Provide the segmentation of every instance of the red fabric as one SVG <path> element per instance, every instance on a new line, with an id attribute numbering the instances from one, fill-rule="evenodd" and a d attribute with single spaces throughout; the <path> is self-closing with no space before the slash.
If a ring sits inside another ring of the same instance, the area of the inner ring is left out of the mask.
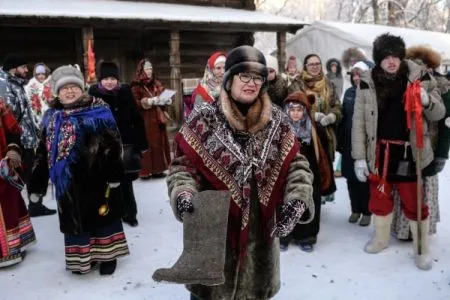
<path id="1" fill-rule="evenodd" d="M 87 54 L 88 62 L 88 75 L 86 79 L 86 83 L 87 81 L 88 83 L 94 81 L 96 76 L 95 69 L 95 63 L 96 65 L 95 58 L 95 54 L 93 50 L 92 41 L 90 38 L 88 41 L 88 56 Z"/>
<path id="2" fill-rule="evenodd" d="M 199 84 L 193 92 L 192 97 L 192 102 L 193 106 L 195 104 L 195 100 L 197 96 L 197 95 L 201 95 L 201 98 L 202 96 L 204 102 L 212 103 L 214 100 L 214 98 L 210 96 L 204 87 L 200 84 Z"/>
<path id="3" fill-rule="evenodd" d="M 374 215 L 385 216 L 392 212 L 394 207 L 394 201 L 392 193 L 393 188 L 395 187 L 399 193 L 402 205 L 402 208 L 405 214 L 408 219 L 416 221 L 417 219 L 417 182 L 399 183 L 384 183 L 384 193 L 379 190 L 379 182 L 375 181 L 370 183 L 370 192 L 369 209 Z M 428 206 L 422 200 L 422 220 L 428 219 L 429 211 Z"/>
<path id="4" fill-rule="evenodd" d="M 214 64 L 218 57 L 219 58 L 221 56 L 225 56 L 226 58 L 226 53 L 222 52 L 216 52 L 212 54 L 208 60 L 208 62 L 207 62 L 210 69 L 213 70 L 214 68 Z"/>
<path id="5" fill-rule="evenodd" d="M 421 84 L 418 79 L 408 86 L 404 95 L 405 109 L 407 116 L 407 125 L 409 130 L 413 129 L 412 128 L 412 117 L 414 117 L 416 130 L 417 148 L 421 149 L 424 147 L 423 136 L 423 122 L 422 118 L 423 108 L 421 101 Z"/>
<path id="6" fill-rule="evenodd" d="M 9 141 L 6 140 L 7 133 L 20 135 L 21 130 L 19 125 L 14 116 L 4 101 L 0 98 L 0 159 L 6 155 L 7 147 Z"/>

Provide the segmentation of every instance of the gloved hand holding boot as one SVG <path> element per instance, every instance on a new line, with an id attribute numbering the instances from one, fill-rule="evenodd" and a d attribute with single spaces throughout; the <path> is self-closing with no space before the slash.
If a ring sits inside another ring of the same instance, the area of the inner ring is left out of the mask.
<path id="1" fill-rule="evenodd" d="M 230 193 L 227 191 L 205 191 L 195 195 L 194 197 L 188 195 L 191 193 L 181 193 L 177 198 L 177 207 L 183 218 L 183 251 L 180 257 L 174 265 L 168 269 L 157 269 L 153 275 L 153 279 L 158 282 L 164 281 L 182 284 L 199 284 L 208 286 L 225 284 L 225 279 L 224 270 L 225 264 L 226 244 L 230 199 Z"/>

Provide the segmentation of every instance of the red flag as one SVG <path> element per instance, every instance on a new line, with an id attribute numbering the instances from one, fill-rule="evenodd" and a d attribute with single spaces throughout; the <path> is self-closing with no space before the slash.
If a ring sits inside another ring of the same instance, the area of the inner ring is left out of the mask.
<path id="1" fill-rule="evenodd" d="M 404 101 L 405 109 L 407 116 L 407 126 L 410 131 L 412 127 L 412 118 L 414 117 L 415 122 L 416 136 L 416 140 L 417 148 L 421 149 L 424 147 L 423 136 L 423 115 L 422 117 L 423 107 L 421 101 L 421 84 L 418 79 L 408 86 L 404 95 Z"/>
<path id="2" fill-rule="evenodd" d="M 87 50 L 88 66 L 86 82 L 90 83 L 90 82 L 94 81 L 96 77 L 95 70 L 95 54 L 93 50 L 92 44 L 92 40 L 90 38 L 88 41 L 88 52 Z"/>

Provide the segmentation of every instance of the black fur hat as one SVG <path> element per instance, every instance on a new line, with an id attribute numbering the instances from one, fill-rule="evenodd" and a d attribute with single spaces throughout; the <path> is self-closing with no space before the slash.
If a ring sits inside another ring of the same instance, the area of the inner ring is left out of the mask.
<path id="1" fill-rule="evenodd" d="M 117 79 L 118 80 L 120 80 L 120 74 L 118 66 L 113 62 L 109 62 L 105 61 L 100 63 L 99 69 L 98 80 L 100 81 L 108 77 L 113 77 Z"/>
<path id="2" fill-rule="evenodd" d="M 388 33 L 386 33 L 379 36 L 374 40 L 373 45 L 373 58 L 376 65 L 380 65 L 382 60 L 386 57 L 391 55 L 397 57 L 401 60 L 404 60 L 406 53 L 406 49 L 404 40 L 399 36 L 395 36 Z"/>

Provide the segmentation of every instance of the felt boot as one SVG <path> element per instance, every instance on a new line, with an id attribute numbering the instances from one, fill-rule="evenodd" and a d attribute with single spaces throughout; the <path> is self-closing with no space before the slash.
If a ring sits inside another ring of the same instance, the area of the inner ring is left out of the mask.
<path id="1" fill-rule="evenodd" d="M 226 191 L 204 191 L 196 195 L 192 201 L 194 209 L 193 213 L 185 213 L 183 217 L 183 251 L 180 257 L 174 265 L 169 269 L 157 269 L 153 275 L 154 281 L 165 281 L 182 284 L 199 284 L 208 286 L 225 284 L 224 268 L 225 262 L 227 232 L 230 198 L 230 193 Z"/>
<path id="2" fill-rule="evenodd" d="M 428 240 L 429 224 L 429 219 L 421 220 L 421 228 L 420 235 L 421 239 L 420 241 L 421 249 L 421 253 L 419 256 L 418 249 L 418 243 L 419 245 L 418 236 L 419 232 L 418 231 L 418 221 L 410 221 L 410 227 L 413 238 L 414 256 L 415 263 L 418 268 L 424 270 L 430 270 L 432 267 L 432 260 L 429 253 L 429 244 Z"/>
<path id="3" fill-rule="evenodd" d="M 390 232 L 390 227 L 392 222 L 393 216 L 392 212 L 385 216 L 373 215 L 374 222 L 375 228 L 375 235 L 369 243 L 365 247 L 365 252 L 369 253 L 374 254 L 378 253 L 387 248 L 389 244 Z"/>

